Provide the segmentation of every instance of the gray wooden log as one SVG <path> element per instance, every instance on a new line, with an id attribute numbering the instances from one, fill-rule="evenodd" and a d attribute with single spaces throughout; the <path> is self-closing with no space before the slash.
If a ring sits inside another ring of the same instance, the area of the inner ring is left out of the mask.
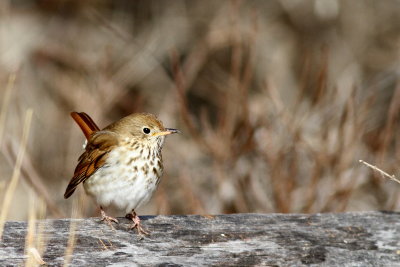
<path id="1" fill-rule="evenodd" d="M 358 213 L 324 214 L 243 214 L 208 216 L 191 215 L 187 216 L 142 216 L 142 222 L 144 227 L 151 232 L 150 236 L 140 239 L 134 231 L 128 231 L 129 221 L 120 217 L 120 224 L 115 226 L 114 230 L 97 218 L 81 219 L 44 220 L 37 222 L 45 227 L 41 235 L 46 241 L 46 248 L 41 258 L 50 266 L 60 266 L 64 263 L 71 222 L 75 224 L 75 243 L 70 262 L 71 266 L 129 266 L 140 265 L 149 266 L 160 265 L 164 266 L 225 265 L 305 266 L 400 266 L 400 213 L 388 212 L 364 212 Z M 27 222 L 6 222 L 3 237 L 0 243 L 0 266 L 22 266 L 27 258 L 24 254 L 27 231 Z"/>

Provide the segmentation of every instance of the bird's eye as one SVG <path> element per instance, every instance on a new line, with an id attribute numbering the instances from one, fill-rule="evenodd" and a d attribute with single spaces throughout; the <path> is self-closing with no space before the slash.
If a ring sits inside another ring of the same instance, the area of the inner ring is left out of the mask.
<path id="1" fill-rule="evenodd" d="M 145 134 L 149 134 L 150 133 L 150 129 L 146 127 L 144 129 L 143 127 L 143 131 Z"/>

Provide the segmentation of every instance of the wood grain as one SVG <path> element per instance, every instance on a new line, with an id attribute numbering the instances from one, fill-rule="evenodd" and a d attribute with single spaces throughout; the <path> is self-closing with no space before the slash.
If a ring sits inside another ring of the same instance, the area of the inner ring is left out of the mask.
<path id="1" fill-rule="evenodd" d="M 113 230 L 107 225 L 100 222 L 98 218 L 50 220 L 37 221 L 45 228 L 41 235 L 47 244 L 42 259 L 50 266 L 58 266 L 64 263 L 71 223 L 75 224 L 75 244 L 70 262 L 72 266 L 130 266 L 135 265 L 152 266 L 157 265 L 170 266 L 223 265 L 254 266 L 382 266 L 400 266 L 400 213 L 388 212 L 361 212 L 359 213 L 324 214 L 243 214 L 208 216 L 193 215 L 185 216 L 142 216 L 143 226 L 152 232 L 149 237 L 139 238 L 135 231 L 127 231 L 129 220 L 119 217 L 120 224 Z M 10 266 L 23 265 L 26 258 L 24 254 L 25 238 L 27 231 L 27 222 L 7 222 L 0 246 L 0 266 Z"/>

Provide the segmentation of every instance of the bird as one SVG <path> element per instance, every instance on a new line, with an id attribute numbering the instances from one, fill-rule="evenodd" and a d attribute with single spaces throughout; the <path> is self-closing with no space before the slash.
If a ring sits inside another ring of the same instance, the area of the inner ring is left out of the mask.
<path id="1" fill-rule="evenodd" d="M 93 198 L 100 207 L 101 213 L 101 220 L 112 226 L 112 222 L 118 223 L 117 219 L 106 214 L 104 208 L 112 206 L 126 213 L 126 217 L 132 221 L 131 229 L 136 228 L 139 235 L 146 235 L 150 233 L 142 227 L 140 219 L 136 212 L 137 208 L 149 201 L 159 184 L 163 171 L 163 163 L 161 151 L 164 143 L 165 137 L 170 134 L 179 133 L 178 129 L 165 128 L 162 123 L 155 115 L 148 113 L 133 113 L 109 125 L 101 130 L 85 112 L 71 112 L 71 116 L 81 129 L 86 138 L 85 150 L 80 156 L 72 178 L 67 186 L 64 196 L 65 200 L 74 193 L 78 185 L 82 183 L 86 193 Z"/>

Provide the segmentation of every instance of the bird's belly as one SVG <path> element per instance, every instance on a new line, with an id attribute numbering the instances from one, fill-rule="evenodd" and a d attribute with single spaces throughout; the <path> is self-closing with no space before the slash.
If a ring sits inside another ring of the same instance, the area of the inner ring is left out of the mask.
<path id="1" fill-rule="evenodd" d="M 158 168 L 154 166 L 148 160 L 137 158 L 137 154 L 127 152 L 126 155 L 118 160 L 114 160 L 112 153 L 109 157 L 105 165 L 97 170 L 90 178 L 85 181 L 84 186 L 86 192 L 93 197 L 101 207 L 113 206 L 128 213 L 145 203 L 150 199 L 158 185 L 159 179 L 162 174 L 162 168 Z M 130 160 L 136 157 L 136 160 Z M 122 154 L 116 154 L 120 156 Z"/>

